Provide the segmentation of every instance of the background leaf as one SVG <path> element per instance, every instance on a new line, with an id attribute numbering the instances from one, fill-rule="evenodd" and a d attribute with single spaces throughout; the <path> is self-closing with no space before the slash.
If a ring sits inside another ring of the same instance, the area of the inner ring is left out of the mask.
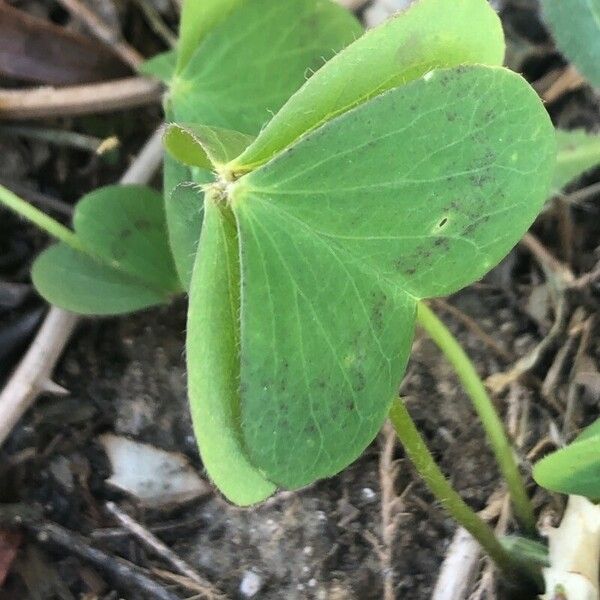
<path id="1" fill-rule="evenodd" d="M 600 164 L 600 136 L 589 134 L 582 130 L 568 131 L 556 130 L 558 148 L 557 161 L 553 179 L 553 191 L 559 191 L 574 179 L 596 165 Z"/>
<path id="2" fill-rule="evenodd" d="M 592 85 L 600 88 L 600 0 L 542 0 L 543 13 L 550 27 L 558 47 L 575 66 L 583 76 L 587 78 Z"/>
<path id="3" fill-rule="evenodd" d="M 55 85 L 71 85 L 99 81 L 113 77 L 124 77 L 131 74 L 131 70 L 113 50 L 107 45 L 16 9 L 6 2 L 0 2 L 0 75 L 12 77 L 19 79 Z"/>
<path id="4" fill-rule="evenodd" d="M 183 0 L 181 12 L 178 47 L 177 70 L 181 71 L 186 65 L 202 40 L 212 28 L 227 17 L 233 11 L 248 0 Z"/>
<path id="5" fill-rule="evenodd" d="M 63 244 L 54 245 L 37 258 L 32 270 L 32 279 L 39 292 L 51 303 L 82 314 L 117 314 L 167 302 L 172 295 L 181 291 L 168 245 L 162 195 L 145 186 L 129 185 L 100 188 L 82 198 L 75 209 L 73 229 L 87 249 L 87 253 L 76 251 Z"/>
<path id="6" fill-rule="evenodd" d="M 50 247 L 40 254 L 33 264 L 31 276 L 36 289 L 50 303 L 75 313 L 87 315 L 113 315 L 125 313 L 168 302 L 168 295 L 162 292 L 135 280 L 131 277 L 61 243 Z"/>
<path id="7" fill-rule="evenodd" d="M 543 487 L 553 491 L 584 496 L 594 499 L 600 498 L 600 436 L 595 430 L 593 435 L 588 435 L 545 457 L 534 466 L 533 475 L 536 482 Z"/>
<path id="8" fill-rule="evenodd" d="M 272 115 L 306 79 L 312 69 L 320 67 L 327 58 L 358 36 L 362 30 L 355 18 L 349 12 L 327 0 L 287 0 L 283 2 L 268 0 L 249 0 L 208 32 L 185 67 L 172 81 L 171 98 L 174 119 L 178 122 L 211 125 L 255 135 Z"/>
<path id="9" fill-rule="evenodd" d="M 115 185 L 100 188 L 83 197 L 77 205 L 73 220 L 74 230 L 91 252 L 118 270 L 144 280 L 160 289 L 178 290 L 179 286 L 169 248 L 161 195 L 149 187 L 138 185 Z"/>
<path id="10" fill-rule="evenodd" d="M 267 498 L 276 489 L 248 462 L 238 431 L 239 413 L 239 339 L 238 318 L 240 285 L 237 237 L 233 217 L 229 211 L 223 211 L 208 199 L 198 255 L 202 258 L 195 269 L 192 283 L 187 335 L 188 381 L 191 409 L 195 433 L 201 452 L 203 462 L 211 478 L 227 498 L 239 505 L 253 504 Z"/>
<path id="11" fill-rule="evenodd" d="M 238 223 L 242 279 L 241 332 L 241 428 L 250 461 L 281 486 L 293 489 L 337 472 L 359 455 L 380 429 L 399 384 L 410 349 L 416 299 L 451 293 L 479 278 L 504 257 L 530 225 L 546 200 L 555 154 L 554 129 L 538 97 L 521 77 L 502 68 L 469 67 L 430 73 L 426 77 L 383 94 L 317 129 L 265 166 L 240 179 L 233 187 L 232 207 Z M 204 368 L 190 362 L 190 370 Z"/>
<path id="12" fill-rule="evenodd" d="M 235 171 L 245 171 L 264 162 L 309 130 L 386 90 L 402 85 L 421 76 L 434 68 L 455 66 L 471 63 L 501 65 L 504 54 L 504 37 L 499 19 L 486 0 L 454 0 L 450 11 L 446 0 L 417 0 L 408 10 L 367 33 L 327 63 L 290 99 L 261 132 L 257 139 L 231 167 Z"/>

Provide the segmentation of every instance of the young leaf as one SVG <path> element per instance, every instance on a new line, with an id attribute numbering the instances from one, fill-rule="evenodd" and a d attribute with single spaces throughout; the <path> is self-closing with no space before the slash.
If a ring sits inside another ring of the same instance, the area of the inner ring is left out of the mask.
<path id="1" fill-rule="evenodd" d="M 169 243 L 181 284 L 184 290 L 189 290 L 191 275 L 203 218 L 203 196 L 202 185 L 214 182 L 214 176 L 212 171 L 197 167 L 193 168 L 178 161 L 167 151 L 164 158 L 163 175 L 164 201 Z M 173 118 L 171 103 L 167 101 L 166 116 L 169 121 Z"/>
<path id="2" fill-rule="evenodd" d="M 116 314 L 166 302 L 173 294 L 181 291 L 167 242 L 167 233 L 161 195 L 145 186 L 129 185 L 100 188 L 84 197 L 77 205 L 74 217 L 74 230 L 87 251 L 83 253 L 60 244 L 49 249 L 36 260 L 31 272 L 35 286 L 47 300 L 64 308 L 84 314 Z"/>
<path id="3" fill-rule="evenodd" d="M 580 72 L 584 76 L 595 86 L 600 87 L 600 0 L 572 0 L 568 2 L 564 0 L 542 0 L 543 13 L 549 24 L 558 47 Z"/>
<path id="4" fill-rule="evenodd" d="M 434 68 L 451 67 L 472 63 L 502 65 L 504 53 L 504 37 L 499 19 L 486 0 L 454 0 L 450 10 L 446 0 L 417 0 L 409 9 L 368 32 L 329 61 L 298 90 L 259 135 L 257 139 L 231 166 L 232 171 L 244 172 L 264 162 L 308 131 L 376 95 L 420 77 Z"/>
<path id="5" fill-rule="evenodd" d="M 278 2 L 271 0 L 252 0 L 241 5 L 223 21 L 208 32 L 190 60 L 172 81 L 171 98 L 175 120 L 184 123 L 200 123 L 256 135 L 271 116 L 305 80 L 310 71 L 319 68 L 326 59 L 360 35 L 361 27 L 349 12 L 327 0 L 289 0 Z"/>
<path id="6" fill-rule="evenodd" d="M 178 48 L 177 70 L 181 71 L 187 64 L 202 40 L 212 28 L 222 21 L 232 12 L 248 0 L 183 0 L 181 12 Z"/>
<path id="7" fill-rule="evenodd" d="M 582 130 L 568 131 L 556 130 L 558 147 L 557 160 L 553 181 L 553 190 L 558 192 L 574 179 L 590 168 L 600 164 L 600 136 L 589 134 Z"/>
<path id="8" fill-rule="evenodd" d="M 168 126 L 164 140 L 167 151 L 177 160 L 185 165 L 198 167 L 210 170 L 225 164 L 237 156 L 253 141 L 254 137 L 234 131 L 203 125 L 189 125 L 173 124 Z"/>
<path id="9" fill-rule="evenodd" d="M 545 457 L 536 464 L 533 471 L 533 477 L 538 484 L 553 491 L 576 495 L 585 496 L 589 498 L 600 498 L 600 435 L 596 432 L 592 435 L 586 435 L 582 439 L 578 439 L 569 445 Z"/>
<path id="10" fill-rule="evenodd" d="M 154 77 L 168 85 L 175 73 L 177 54 L 175 50 L 171 50 L 157 55 L 152 58 L 145 61 L 138 69 L 141 74 Z"/>
<path id="11" fill-rule="evenodd" d="M 189 309 L 190 315 L 187 336 L 187 353 L 202 359 L 202 368 L 192 368 L 188 374 L 189 393 L 196 401 L 191 404 L 193 423 L 204 464 L 212 480 L 229 499 L 239 505 L 247 505 L 265 500 L 275 489 L 247 459 L 238 430 L 240 416 L 239 383 L 239 339 L 238 318 L 240 286 L 237 240 L 234 221 L 230 211 L 220 209 L 208 198 L 198 254 L 201 258 L 194 270 L 191 294 L 195 298 Z"/>
<path id="12" fill-rule="evenodd" d="M 400 382 L 411 345 L 417 299 L 453 292 L 483 275 L 507 253 L 531 223 L 546 198 L 556 149 L 553 128 L 540 100 L 522 78 L 503 69 L 480 66 L 431 72 L 424 78 L 382 94 L 315 130 L 263 167 L 239 179 L 229 190 L 229 203 L 236 219 L 240 261 L 239 308 L 232 309 L 232 327 L 239 327 L 239 387 L 233 427 L 249 460 L 266 478 L 285 488 L 296 488 L 339 471 L 359 455 L 380 429 Z M 201 287 L 194 282 L 190 296 L 189 331 L 198 331 L 203 308 L 223 301 L 218 295 L 199 296 Z M 188 346 L 188 370 L 199 380 L 209 380 L 216 367 L 207 368 L 206 348 Z M 201 247 L 195 270 L 202 272 L 204 263 L 216 264 L 215 251 Z M 208 412 L 206 395 L 191 389 L 192 410 Z M 215 452 L 218 438 L 204 442 L 203 452 Z M 211 396 L 210 402 L 230 403 L 232 398 Z M 212 203 L 224 202 L 215 194 Z"/>

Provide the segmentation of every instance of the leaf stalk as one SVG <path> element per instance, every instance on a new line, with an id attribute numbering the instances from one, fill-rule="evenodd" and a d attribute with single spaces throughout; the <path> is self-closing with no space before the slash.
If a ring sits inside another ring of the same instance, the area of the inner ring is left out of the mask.
<path id="1" fill-rule="evenodd" d="M 474 537 L 495 563 L 508 577 L 509 581 L 525 578 L 529 579 L 528 574 L 523 571 L 519 564 L 504 548 L 489 525 L 474 512 L 464 501 L 448 481 L 435 461 L 410 415 L 402 399 L 396 399 L 390 411 L 389 418 L 408 457 L 435 497 L 454 519 L 458 522 Z"/>
<path id="2" fill-rule="evenodd" d="M 86 252 L 85 247 L 74 232 L 21 198 L 0 184 L 0 203 L 13 211 L 53 237 L 74 249 L 82 252 Z"/>
<path id="3" fill-rule="evenodd" d="M 473 364 L 455 337 L 438 317 L 424 302 L 418 304 L 417 321 L 443 353 L 455 370 L 481 421 L 501 472 L 506 482 L 512 501 L 516 517 L 527 532 L 534 533 L 536 521 L 532 506 L 527 494 L 524 482 L 520 474 L 515 456 L 501 420 Z"/>

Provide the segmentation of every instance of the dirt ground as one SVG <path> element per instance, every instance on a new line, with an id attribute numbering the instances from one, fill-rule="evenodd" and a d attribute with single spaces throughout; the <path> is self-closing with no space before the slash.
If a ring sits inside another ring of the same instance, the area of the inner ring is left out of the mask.
<path id="1" fill-rule="evenodd" d="M 44 518 L 84 537 L 91 545 L 140 566 L 178 598 L 211 597 L 159 577 L 155 569 L 173 570 L 119 526 L 103 507 L 112 499 L 161 539 L 227 598 L 358 600 L 382 599 L 384 577 L 392 577 L 396 599 L 428 600 L 455 526 L 415 475 L 401 448 L 384 432 L 356 463 L 334 478 L 295 493 L 282 493 L 257 508 L 243 510 L 230 506 L 211 490 L 193 501 L 159 509 L 145 507 L 105 483 L 112 470 L 98 436 L 113 433 L 187 456 L 197 472 L 202 472 L 187 408 L 184 355 L 185 301 L 179 300 L 171 306 L 118 319 L 86 320 L 79 327 L 56 371 L 54 381 L 70 392 L 62 397 L 43 396 L 22 420 L 0 452 L 0 503 L 41 506 Z M 542 268 L 539 257 L 522 244 L 482 282 L 434 306 L 457 335 L 484 377 L 508 371 L 524 356 L 532 359 L 527 375 L 508 383 L 493 396 L 519 446 L 525 472 L 562 434 L 566 437 L 596 418 L 600 407 L 600 339 L 597 335 L 598 283 L 560 295 L 560 273 Z M 81 194 L 98 185 L 114 182 L 161 118 L 159 105 L 136 112 L 44 121 L 42 126 L 104 137 L 117 134 L 123 145 L 108 158 L 4 131 L 0 122 L 0 181 L 65 221 L 68 210 Z M 502 504 L 502 485 L 481 428 L 452 371 L 431 342 L 419 335 L 401 392 L 437 459 L 467 502 L 476 509 Z M 134 600 L 159 597 L 114 586 L 107 573 L 62 548 L 24 533 L 16 561 L 0 593 L 0 600 L 93 598 Z M 45 237 L 3 210 L 0 219 L 0 378 L 5 379 L 22 354 L 46 309 L 31 289 L 28 273 L 32 258 L 46 243 Z M 600 180 L 599 168 L 571 184 L 563 196 L 552 200 L 532 230 L 544 246 L 578 275 L 590 271 L 600 259 L 600 192 L 587 189 Z M 567 66 L 552 45 L 534 0 L 507 0 L 498 4 L 509 41 L 508 65 L 524 74 L 542 94 Z M 586 86 L 562 93 L 547 106 L 556 126 L 600 130 L 599 97 Z M 130 42 L 149 56 L 162 46 L 134 3 L 118 3 L 120 21 Z M 31 0 L 11 3 L 66 25 L 69 15 L 50 0 Z M 559 516 L 563 501 L 536 488 L 529 483 L 539 515 Z M 484 577 L 477 598 L 512 598 Z M 165 8 L 166 23 L 173 24 L 175 16 Z M 515 531 L 509 517 L 506 531 Z"/>

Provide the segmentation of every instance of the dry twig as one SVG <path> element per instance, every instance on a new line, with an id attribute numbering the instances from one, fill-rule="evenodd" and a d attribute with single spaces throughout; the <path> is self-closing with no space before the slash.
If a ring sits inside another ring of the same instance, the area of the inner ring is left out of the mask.
<path id="1" fill-rule="evenodd" d="M 77 316 L 52 307 L 46 318 L 32 345 L 0 396 L 0 445 L 4 442 L 16 424 L 40 394 L 48 391 L 52 386 L 50 379 L 53 368 L 64 349 L 75 327 L 77 320 Z"/>
<path id="2" fill-rule="evenodd" d="M 482 553 L 481 548 L 476 540 L 460 526 L 456 531 L 447 551 L 438 576 L 431 600 L 464 600 L 469 590 L 474 583 L 479 570 Z M 501 493 L 495 492 L 491 497 L 486 507 L 479 514 L 485 521 L 492 521 L 500 515 L 504 502 L 505 491 Z"/>
<path id="3" fill-rule="evenodd" d="M 49 390 L 55 392 L 56 386 L 50 381 L 51 374 L 70 337 L 73 332 L 78 318 L 74 315 L 53 306 L 26 354 L 0 394 L 0 446 L 2 445 L 16 424 L 40 394 Z M 148 183 L 162 162 L 162 131 L 155 132 L 121 179 L 121 183 Z"/>
<path id="4" fill-rule="evenodd" d="M 164 88 L 158 81 L 144 77 L 131 77 L 100 83 L 59 88 L 43 87 L 10 90 L 0 89 L 0 120 L 12 120 L 35 119 L 62 116 L 69 116 L 116 111 L 159 102 Z"/>
<path id="5" fill-rule="evenodd" d="M 381 434 L 382 447 L 379 457 L 379 475 L 381 495 L 381 538 L 376 537 L 372 532 L 367 530 L 363 532 L 363 536 L 373 547 L 380 561 L 383 583 L 383 600 L 395 600 L 394 586 L 395 582 L 393 564 L 393 551 L 396 540 L 399 523 L 403 515 L 404 497 L 411 487 L 410 484 L 399 497 L 396 493 L 395 487 L 398 471 L 398 461 L 394 459 L 394 453 L 397 442 L 397 435 L 390 423 L 386 422 Z"/>
<path id="6" fill-rule="evenodd" d="M 112 29 L 108 27 L 98 15 L 80 0 L 59 0 L 60 4 L 69 12 L 86 26 L 97 38 L 113 48 L 126 63 L 136 70 L 143 61 L 143 56 L 140 54 L 126 42 L 118 37 Z"/>
<path id="7" fill-rule="evenodd" d="M 431 600 L 461 600 L 465 598 L 466 591 L 472 586 L 477 575 L 481 553 L 481 549 L 477 541 L 463 528 L 459 527 L 455 533 L 451 543 L 448 548 L 446 555 L 438 576 Z"/>
<path id="8" fill-rule="evenodd" d="M 548 103 L 554 102 L 566 93 L 582 87 L 586 84 L 586 80 L 579 74 L 575 68 L 571 65 L 564 69 L 560 74 L 542 94 L 543 100 Z"/>
<path id="9" fill-rule="evenodd" d="M 523 238 L 521 242 L 534 256 L 544 269 L 551 271 L 554 275 L 558 276 L 563 283 L 567 286 L 575 281 L 575 277 L 570 268 L 559 260 L 531 233 L 527 233 Z"/>
<path id="10" fill-rule="evenodd" d="M 395 490 L 395 486 L 398 472 L 398 463 L 394 459 L 394 453 L 397 442 L 397 435 L 390 423 L 386 422 L 383 429 L 383 444 L 379 461 L 379 476 L 381 488 L 381 558 L 384 587 L 384 600 L 395 600 L 394 583 L 393 553 L 399 521 L 402 515 L 401 511 L 403 504 L 402 497 L 398 497 Z"/>
<path id="11" fill-rule="evenodd" d="M 197 584 L 199 589 L 195 590 L 203 594 L 209 600 L 224 600 L 224 595 L 214 587 L 212 583 L 201 576 L 189 565 L 152 533 L 112 502 L 107 502 L 105 506 L 109 513 L 116 518 L 121 525 L 142 543 L 153 551 L 178 571 L 182 575 Z"/>
<path id="12" fill-rule="evenodd" d="M 129 590 L 135 589 L 146 597 L 158 600 L 180 600 L 179 596 L 174 594 L 147 576 L 140 568 L 126 560 L 108 554 L 91 546 L 87 539 L 52 522 L 43 522 L 41 523 L 25 523 L 25 527 L 36 535 L 38 541 L 43 544 L 58 546 L 92 564 L 97 568 L 101 570 L 118 586 Z"/>
<path id="13" fill-rule="evenodd" d="M 136 591 L 143 594 L 143 597 L 159 600 L 180 600 L 179 597 L 148 577 L 143 570 L 130 562 L 118 557 L 112 556 L 92 546 L 88 539 L 51 521 L 44 520 L 42 508 L 38 505 L 16 504 L 5 504 L 0 506 L 0 525 L 7 528 L 21 527 L 35 535 L 39 543 L 46 545 L 58 547 L 85 560 L 104 572 L 119 588 Z"/>

